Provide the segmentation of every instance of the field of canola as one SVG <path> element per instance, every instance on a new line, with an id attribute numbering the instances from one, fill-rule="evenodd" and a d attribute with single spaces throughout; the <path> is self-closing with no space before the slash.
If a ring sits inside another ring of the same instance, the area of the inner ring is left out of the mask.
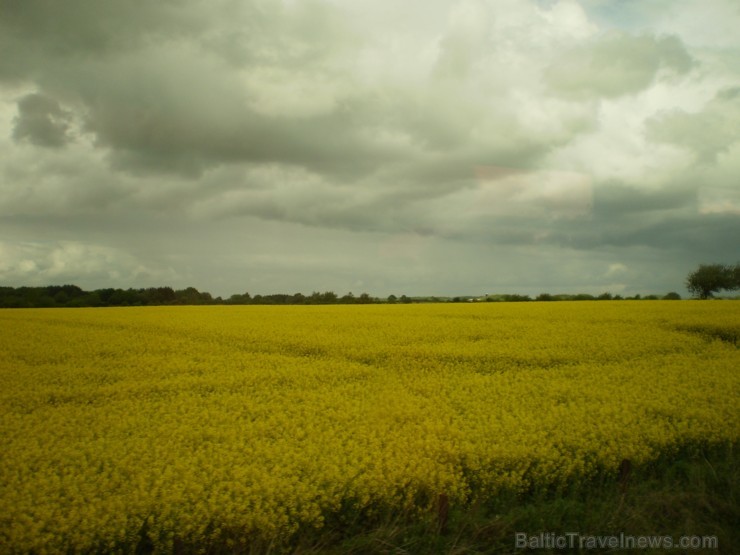
<path id="1" fill-rule="evenodd" d="M 491 496 L 502 489 L 525 490 L 533 485 L 558 484 L 617 469 L 621 460 L 646 461 L 687 444 L 736 442 L 740 435 L 740 302 L 617 302 L 256 307 L 145 307 L 141 308 L 0 310 L 0 544 L 6 552 L 90 550 L 106 550 L 135 542 L 145 520 L 156 547 L 170 550 L 175 537 L 196 542 L 208 537 L 283 538 L 302 527 L 321 527 L 325 516 L 348 507 L 421 511 L 442 492 L 456 505 Z"/>

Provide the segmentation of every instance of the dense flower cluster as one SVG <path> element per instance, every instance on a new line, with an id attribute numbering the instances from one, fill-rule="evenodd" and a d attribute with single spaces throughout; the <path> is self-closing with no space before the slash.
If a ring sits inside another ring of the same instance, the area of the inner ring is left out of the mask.
<path id="1" fill-rule="evenodd" d="M 348 507 L 418 510 L 444 492 L 453 503 L 467 503 L 505 489 L 523 490 L 534 485 L 555 485 L 618 467 L 621 460 L 645 461 L 687 444 L 737 441 L 740 432 L 740 352 L 732 340 L 740 329 L 740 303 L 658 302 L 565 303 L 295 307 L 168 307 L 3 311 L 0 315 L 0 523 L 0 544 L 20 553 L 112 549 L 135 542 L 145 521 L 155 545 L 166 550 L 176 538 L 196 542 L 215 536 L 280 538 L 304 526 L 321 527 L 325 516 Z"/>

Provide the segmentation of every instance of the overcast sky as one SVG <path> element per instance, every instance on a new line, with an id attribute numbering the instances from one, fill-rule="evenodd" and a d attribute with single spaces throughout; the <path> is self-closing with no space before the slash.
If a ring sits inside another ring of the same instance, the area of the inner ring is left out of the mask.
<path id="1" fill-rule="evenodd" d="M 76 284 L 86 289 L 105 287 L 194 286 L 217 295 L 325 291 L 378 295 L 521 293 L 685 293 L 684 279 L 700 262 L 740 262 L 740 2 L 733 0 L 95 0 L 0 0 L 0 285 Z"/>

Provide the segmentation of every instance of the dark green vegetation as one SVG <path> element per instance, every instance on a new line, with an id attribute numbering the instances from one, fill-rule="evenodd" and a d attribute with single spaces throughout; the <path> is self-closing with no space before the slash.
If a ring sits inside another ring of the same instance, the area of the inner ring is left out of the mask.
<path id="1" fill-rule="evenodd" d="M 351 304 L 434 302 L 507 302 L 597 300 L 622 300 L 623 297 L 606 292 L 599 295 L 583 294 L 556 294 L 542 293 L 534 299 L 527 295 L 513 294 L 498 294 L 479 296 L 436 297 L 414 297 L 390 295 L 384 300 L 365 293 L 355 297 L 351 292 L 341 297 L 332 291 L 314 292 L 309 296 L 301 293 L 289 294 L 251 295 L 247 292 L 233 295 L 226 299 L 201 292 L 192 286 L 178 291 L 169 286 L 134 289 L 119 289 L 109 288 L 86 291 L 75 285 L 53 285 L 44 287 L 0 287 L 0 308 L 88 307 L 111 306 L 198 305 L 230 304 L 235 305 L 288 305 Z M 694 296 L 705 299 L 722 290 L 732 291 L 740 288 L 740 264 L 734 265 L 713 264 L 701 266 L 687 277 L 686 286 Z M 654 295 L 626 297 L 627 300 L 680 300 L 681 296 L 675 292 L 670 292 L 663 296 Z"/>
<path id="2" fill-rule="evenodd" d="M 693 447 L 663 456 L 649 465 L 634 467 L 624 462 L 620 472 L 566 485 L 556 489 L 536 489 L 521 493 L 505 493 L 488 502 L 465 507 L 448 507 L 443 497 L 429 513 L 413 516 L 383 510 L 358 512 L 347 508 L 340 514 L 327 517 L 326 524 L 321 530 L 301 531 L 283 543 L 256 541 L 248 545 L 229 544 L 226 530 L 207 545 L 190 545 L 176 542 L 176 553 L 245 554 L 269 553 L 324 554 L 502 554 L 532 552 L 545 554 L 575 552 L 570 549 L 517 549 L 516 533 L 524 533 L 530 538 L 541 534 L 560 535 L 578 533 L 583 538 L 590 536 L 633 536 L 670 537 L 675 544 L 684 536 L 716 538 L 718 549 L 710 548 L 672 551 L 683 553 L 736 553 L 740 542 L 740 488 L 740 469 L 735 444 L 719 447 Z M 591 553 L 666 553 L 665 549 L 596 549 L 580 551 Z M 135 552 L 152 553 L 144 526 Z"/>
<path id="3" fill-rule="evenodd" d="M 444 297 L 430 296 L 426 297 L 390 296 L 385 299 L 373 297 L 366 293 L 356 296 L 350 293 L 340 297 L 334 292 L 313 292 L 310 296 L 299 293 L 289 294 L 252 295 L 248 293 L 231 295 L 228 299 L 213 296 L 207 292 L 201 292 L 192 286 L 178 291 L 169 286 L 135 289 L 119 289 L 109 288 L 86 291 L 75 285 L 54 285 L 42 287 L 0 287 L 0 308 L 96 307 L 117 306 L 207 305 L 315 305 L 338 304 L 370 304 L 381 303 L 394 304 L 452 302 L 509 302 L 595 300 L 623 300 L 622 296 L 606 293 L 596 296 L 588 294 L 563 294 L 553 295 L 544 293 L 532 299 L 529 295 L 509 294 L 497 294 L 478 297 L 472 296 Z M 671 292 L 663 296 L 654 295 L 627 297 L 624 300 L 681 300 L 679 293 Z"/>
<path id="4" fill-rule="evenodd" d="M 340 298 L 334 292 L 314 293 L 308 296 L 299 293 L 293 294 L 257 295 L 253 297 L 248 293 L 233 295 L 229 298 L 213 297 L 209 292 L 201 292 L 192 286 L 178 291 L 168 286 L 137 289 L 118 289 L 108 288 L 91 291 L 85 291 L 75 285 L 31 287 L 0 287 L 0 308 L 88 307 L 111 306 L 151 306 L 174 305 L 215 305 L 226 304 L 239 305 L 254 304 L 269 305 L 306 304 L 367 304 L 381 301 L 364 293 L 357 298 L 351 293 Z"/>
<path id="5" fill-rule="evenodd" d="M 688 275 L 686 282 L 687 289 L 695 296 L 704 299 L 711 297 L 716 293 L 722 290 L 726 290 L 730 291 L 740 289 L 740 263 L 734 266 L 721 264 L 701 264 L 698 269 Z"/>

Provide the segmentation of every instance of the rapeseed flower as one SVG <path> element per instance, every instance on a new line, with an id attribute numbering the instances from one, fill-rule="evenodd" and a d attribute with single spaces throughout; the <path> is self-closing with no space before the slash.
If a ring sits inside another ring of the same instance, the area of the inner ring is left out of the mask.
<path id="1" fill-rule="evenodd" d="M 286 307 L 156 307 L 64 310 L 0 310 L 0 432 L 5 447 L 0 453 L 0 543 L 12 552 L 56 553 L 71 550 L 109 550 L 135 540 L 144 524 L 157 549 L 171 549 L 176 539 L 199 542 L 226 536 L 233 542 L 250 537 L 285 538 L 301 527 L 321 528 L 327 515 L 343 509 L 428 511 L 440 494 L 461 505 L 503 491 L 555 485 L 617 469 L 623 458 L 641 463 L 686 445 L 737 442 L 740 432 L 740 352 L 736 347 L 740 318 L 736 303 L 646 302 Z"/>

